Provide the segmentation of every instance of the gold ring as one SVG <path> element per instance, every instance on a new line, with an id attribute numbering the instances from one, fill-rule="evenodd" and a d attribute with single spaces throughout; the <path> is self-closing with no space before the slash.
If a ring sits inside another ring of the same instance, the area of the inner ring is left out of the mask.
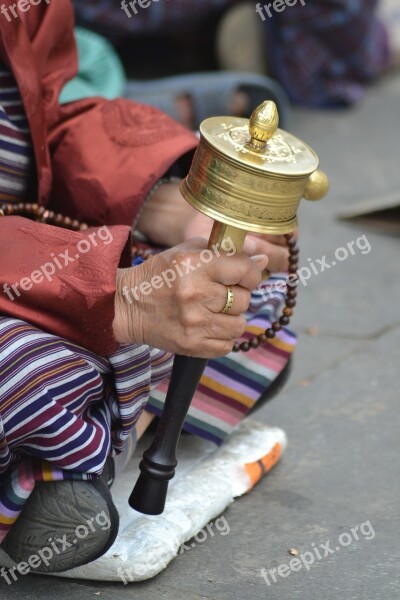
<path id="1" fill-rule="evenodd" d="M 222 311 L 222 313 L 227 314 L 229 314 L 232 309 L 234 301 L 234 294 L 231 286 L 226 286 L 227 292 L 227 298 L 226 303 Z"/>

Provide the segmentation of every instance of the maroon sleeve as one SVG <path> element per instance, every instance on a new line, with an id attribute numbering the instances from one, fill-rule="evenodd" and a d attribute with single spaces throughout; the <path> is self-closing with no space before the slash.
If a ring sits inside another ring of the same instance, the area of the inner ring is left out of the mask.
<path id="1" fill-rule="evenodd" d="M 50 152 L 53 181 L 50 205 L 54 210 L 92 224 L 132 225 L 147 194 L 157 181 L 179 160 L 182 164 L 182 172 L 186 175 L 194 150 L 198 143 L 196 136 L 156 108 L 122 99 L 109 100 L 95 98 L 71 103 L 61 108 L 57 121 L 51 128 L 48 139 Z"/>
<path id="2" fill-rule="evenodd" d="M 30 221 L 21 217 L 0 217 L 0 314 L 7 315 L 27 321 L 46 331 L 73 341 L 101 355 L 108 355 L 117 349 L 118 345 L 113 336 L 112 325 L 114 317 L 114 298 L 116 286 L 116 272 L 129 237 L 129 228 L 122 226 L 92 228 L 84 232 L 76 232 Z"/>

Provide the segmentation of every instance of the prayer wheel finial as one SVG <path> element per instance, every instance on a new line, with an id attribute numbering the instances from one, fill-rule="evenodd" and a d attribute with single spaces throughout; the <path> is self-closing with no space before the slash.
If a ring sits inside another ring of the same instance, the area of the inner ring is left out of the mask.
<path id="1" fill-rule="evenodd" d="M 254 110 L 250 118 L 249 129 L 251 137 L 251 146 L 253 150 L 263 150 L 268 142 L 275 134 L 279 125 L 279 114 L 276 105 L 273 101 L 265 101 Z"/>

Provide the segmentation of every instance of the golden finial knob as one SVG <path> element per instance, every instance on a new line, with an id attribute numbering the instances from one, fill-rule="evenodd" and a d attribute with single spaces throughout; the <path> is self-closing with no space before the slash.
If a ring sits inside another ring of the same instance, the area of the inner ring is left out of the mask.
<path id="1" fill-rule="evenodd" d="M 322 170 L 317 170 L 310 175 L 304 194 L 304 198 L 311 201 L 316 201 L 320 200 L 325 197 L 329 190 L 329 181 L 327 176 Z"/>
<path id="2" fill-rule="evenodd" d="M 251 137 L 251 145 L 254 150 L 261 150 L 265 148 L 267 142 L 271 139 L 278 129 L 279 123 L 279 114 L 276 104 L 272 101 L 265 101 L 254 110 L 250 118 L 249 130 Z"/>

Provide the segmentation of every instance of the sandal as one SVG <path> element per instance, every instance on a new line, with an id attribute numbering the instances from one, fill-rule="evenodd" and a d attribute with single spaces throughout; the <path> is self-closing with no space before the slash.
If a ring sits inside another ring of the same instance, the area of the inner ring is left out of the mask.
<path id="1" fill-rule="evenodd" d="M 182 75 L 149 81 L 130 81 L 127 85 L 125 97 L 141 103 L 149 104 L 158 108 L 181 123 L 177 99 L 184 97 L 190 97 L 193 107 L 193 128 L 197 129 L 202 121 L 207 117 L 231 114 L 230 105 L 235 92 L 243 92 L 248 97 L 246 115 L 237 115 L 249 117 L 254 109 L 265 100 L 273 100 L 277 105 L 279 111 L 281 125 L 284 125 L 288 112 L 288 100 L 285 92 L 279 84 L 266 76 L 244 72 L 227 71 Z"/>

